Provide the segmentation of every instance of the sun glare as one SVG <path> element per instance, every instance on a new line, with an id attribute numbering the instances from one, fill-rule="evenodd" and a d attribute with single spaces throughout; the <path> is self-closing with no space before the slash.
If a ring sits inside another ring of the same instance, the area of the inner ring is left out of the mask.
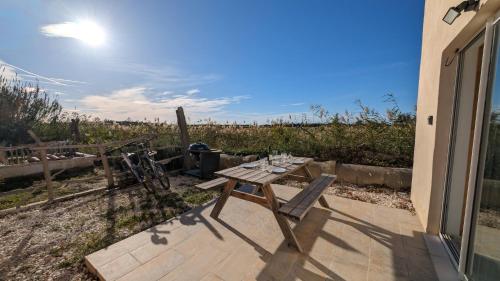
<path id="1" fill-rule="evenodd" d="M 91 46 L 96 47 L 104 44 L 106 37 L 104 30 L 100 26 L 93 22 L 89 21 L 81 21 L 76 24 L 75 33 L 75 38 L 80 40 Z"/>
<path id="2" fill-rule="evenodd" d="M 93 47 L 97 47 L 104 44 L 106 40 L 106 34 L 104 30 L 96 23 L 92 21 L 88 20 L 82 20 L 75 22 L 66 22 L 46 25 L 41 27 L 41 31 L 45 36 L 50 37 L 61 37 L 72 38 L 77 39 Z"/>

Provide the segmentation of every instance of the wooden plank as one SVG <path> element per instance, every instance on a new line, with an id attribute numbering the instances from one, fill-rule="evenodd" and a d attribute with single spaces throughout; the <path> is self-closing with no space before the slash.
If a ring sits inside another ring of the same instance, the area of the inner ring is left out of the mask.
<path id="1" fill-rule="evenodd" d="M 317 186 L 322 184 L 322 182 L 327 180 L 326 178 L 320 177 L 319 177 L 295 196 L 286 204 L 280 209 L 280 211 L 285 212 L 290 212 L 298 206 L 313 189 Z"/>
<path id="2" fill-rule="evenodd" d="M 109 165 L 109 163 L 107 157 L 105 153 L 105 149 L 104 145 L 99 145 L 98 148 L 100 154 L 100 158 L 102 162 L 105 173 L 107 179 L 108 185 L 108 187 L 110 187 L 114 186 L 114 181 L 112 171 Z"/>
<path id="3" fill-rule="evenodd" d="M 263 173 L 268 173 L 264 171 L 263 171 L 259 169 L 260 170 L 254 170 L 250 173 L 240 177 L 242 179 L 240 180 L 245 180 L 253 177 Z"/>
<path id="4" fill-rule="evenodd" d="M 310 190 L 310 192 L 305 196 L 303 201 L 292 210 L 289 214 L 290 216 L 298 218 L 300 220 L 304 219 L 303 218 L 314 204 L 320 198 L 322 194 L 326 189 L 332 181 L 326 181 L 321 184 Z"/>
<path id="5" fill-rule="evenodd" d="M 180 135 L 181 143 L 184 155 L 184 159 L 183 168 L 187 170 L 192 168 L 193 166 L 192 160 L 191 160 L 188 149 L 189 145 L 189 138 L 187 125 L 183 109 L 182 107 L 178 107 L 176 111 L 178 126 L 180 131 Z"/>
<path id="6" fill-rule="evenodd" d="M 227 173 L 215 173 L 216 175 L 239 181 L 243 181 L 242 180 L 241 178 L 248 174 L 252 173 L 255 170 L 238 167 L 238 169 L 236 169 Z"/>
<path id="7" fill-rule="evenodd" d="M 213 218 L 217 219 L 221 211 L 234 188 L 237 182 L 238 181 L 233 180 L 229 180 L 226 184 L 223 192 L 217 201 L 217 202 L 213 208 L 211 214 L 209 215 Z"/>
<path id="8" fill-rule="evenodd" d="M 177 155 L 179 156 L 175 156 L 164 159 L 157 161 L 155 161 L 161 164 L 167 164 L 174 160 L 182 158 L 184 158 L 184 155 Z"/>
<path id="9" fill-rule="evenodd" d="M 280 213 L 299 221 L 303 219 L 303 218 L 316 201 L 321 200 L 320 204 L 325 207 L 328 207 L 328 205 L 322 194 L 335 180 L 337 176 L 323 174 L 322 176 L 314 180 L 310 185 L 305 188 L 294 197 L 287 203 L 280 208 L 279 211 Z"/>
<path id="10" fill-rule="evenodd" d="M 258 196 L 251 194 L 243 192 L 237 191 L 238 190 L 234 190 L 232 191 L 231 192 L 231 196 L 237 197 L 237 198 L 255 203 L 259 204 L 267 208 L 270 208 L 269 204 L 266 198 L 264 197 Z"/>
<path id="11" fill-rule="evenodd" d="M 230 180 L 220 177 L 222 178 L 219 178 L 209 181 L 195 185 L 197 188 L 204 189 L 209 189 L 214 187 L 219 186 L 228 182 Z"/>
<path id="12" fill-rule="evenodd" d="M 256 182 L 260 179 L 269 175 L 270 175 L 270 173 L 266 171 L 262 171 L 261 169 L 261 173 L 255 175 L 251 177 L 244 179 L 250 182 Z"/>
<path id="13" fill-rule="evenodd" d="M 214 174 L 220 176 L 224 176 L 228 173 L 241 167 L 237 166 L 234 166 L 236 167 L 233 167 L 221 170 L 215 172 Z"/>
<path id="14" fill-rule="evenodd" d="M 249 171 L 249 170 L 238 166 L 237 168 L 233 170 L 226 173 L 225 174 L 226 176 L 231 177 L 237 177 L 238 175 Z"/>
<path id="15" fill-rule="evenodd" d="M 255 170 L 245 168 L 241 168 L 238 170 L 236 170 L 229 175 L 230 177 L 234 177 L 235 179 L 239 179 L 244 176 L 253 172 Z"/>

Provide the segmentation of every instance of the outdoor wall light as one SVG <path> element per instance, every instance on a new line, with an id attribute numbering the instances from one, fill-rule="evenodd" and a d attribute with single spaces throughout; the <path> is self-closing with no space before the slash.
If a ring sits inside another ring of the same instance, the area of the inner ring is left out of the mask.
<path id="1" fill-rule="evenodd" d="M 460 16 L 462 11 L 466 11 L 464 12 L 475 10 L 479 4 L 479 0 L 466 0 L 461 3 L 457 6 L 456 7 L 452 7 L 448 10 L 443 19 L 443 21 L 451 25 L 455 20 L 457 18 Z"/>

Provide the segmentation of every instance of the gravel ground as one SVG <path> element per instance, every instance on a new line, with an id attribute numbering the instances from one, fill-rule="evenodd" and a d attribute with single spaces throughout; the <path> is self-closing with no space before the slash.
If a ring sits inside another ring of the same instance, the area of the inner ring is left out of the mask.
<path id="1" fill-rule="evenodd" d="M 187 210 L 191 207 L 210 200 L 216 196 L 216 192 L 200 191 L 193 187 L 198 181 L 190 177 L 178 176 L 171 178 L 172 192 L 166 192 L 159 189 L 154 193 L 148 193 L 141 187 L 124 189 L 113 193 L 87 196 L 51 205 L 44 208 L 38 208 L 0 218 L 0 276 L 0 280 L 95 280 L 94 276 L 90 275 L 83 263 L 84 256 L 168 219 Z"/>
<path id="2" fill-rule="evenodd" d="M 351 199 L 385 206 L 393 208 L 404 209 L 415 215 L 415 210 L 410 199 L 410 190 L 405 190 L 395 191 L 394 189 L 390 188 L 375 186 L 361 186 L 345 183 L 334 183 L 325 193 Z M 305 187 L 308 183 L 300 183 L 293 181 L 285 180 L 280 183 L 301 188 Z"/>
<path id="3" fill-rule="evenodd" d="M 498 210 L 481 208 L 479 214 L 478 225 L 483 225 L 488 227 L 500 229 L 500 211 Z"/>

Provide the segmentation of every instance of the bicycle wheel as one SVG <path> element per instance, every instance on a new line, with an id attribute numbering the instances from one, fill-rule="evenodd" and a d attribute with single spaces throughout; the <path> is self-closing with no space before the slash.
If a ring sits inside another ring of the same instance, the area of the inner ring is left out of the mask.
<path id="1" fill-rule="evenodd" d="M 158 163 L 154 163 L 154 170 L 155 176 L 159 181 L 163 188 L 168 189 L 170 188 L 170 182 L 167 174 L 165 170 L 162 165 Z"/>
<path id="2" fill-rule="evenodd" d="M 136 165 L 125 155 L 123 155 L 122 166 L 129 168 L 128 169 L 136 179 L 139 183 L 144 183 L 144 172 L 141 166 L 137 165 Z"/>

